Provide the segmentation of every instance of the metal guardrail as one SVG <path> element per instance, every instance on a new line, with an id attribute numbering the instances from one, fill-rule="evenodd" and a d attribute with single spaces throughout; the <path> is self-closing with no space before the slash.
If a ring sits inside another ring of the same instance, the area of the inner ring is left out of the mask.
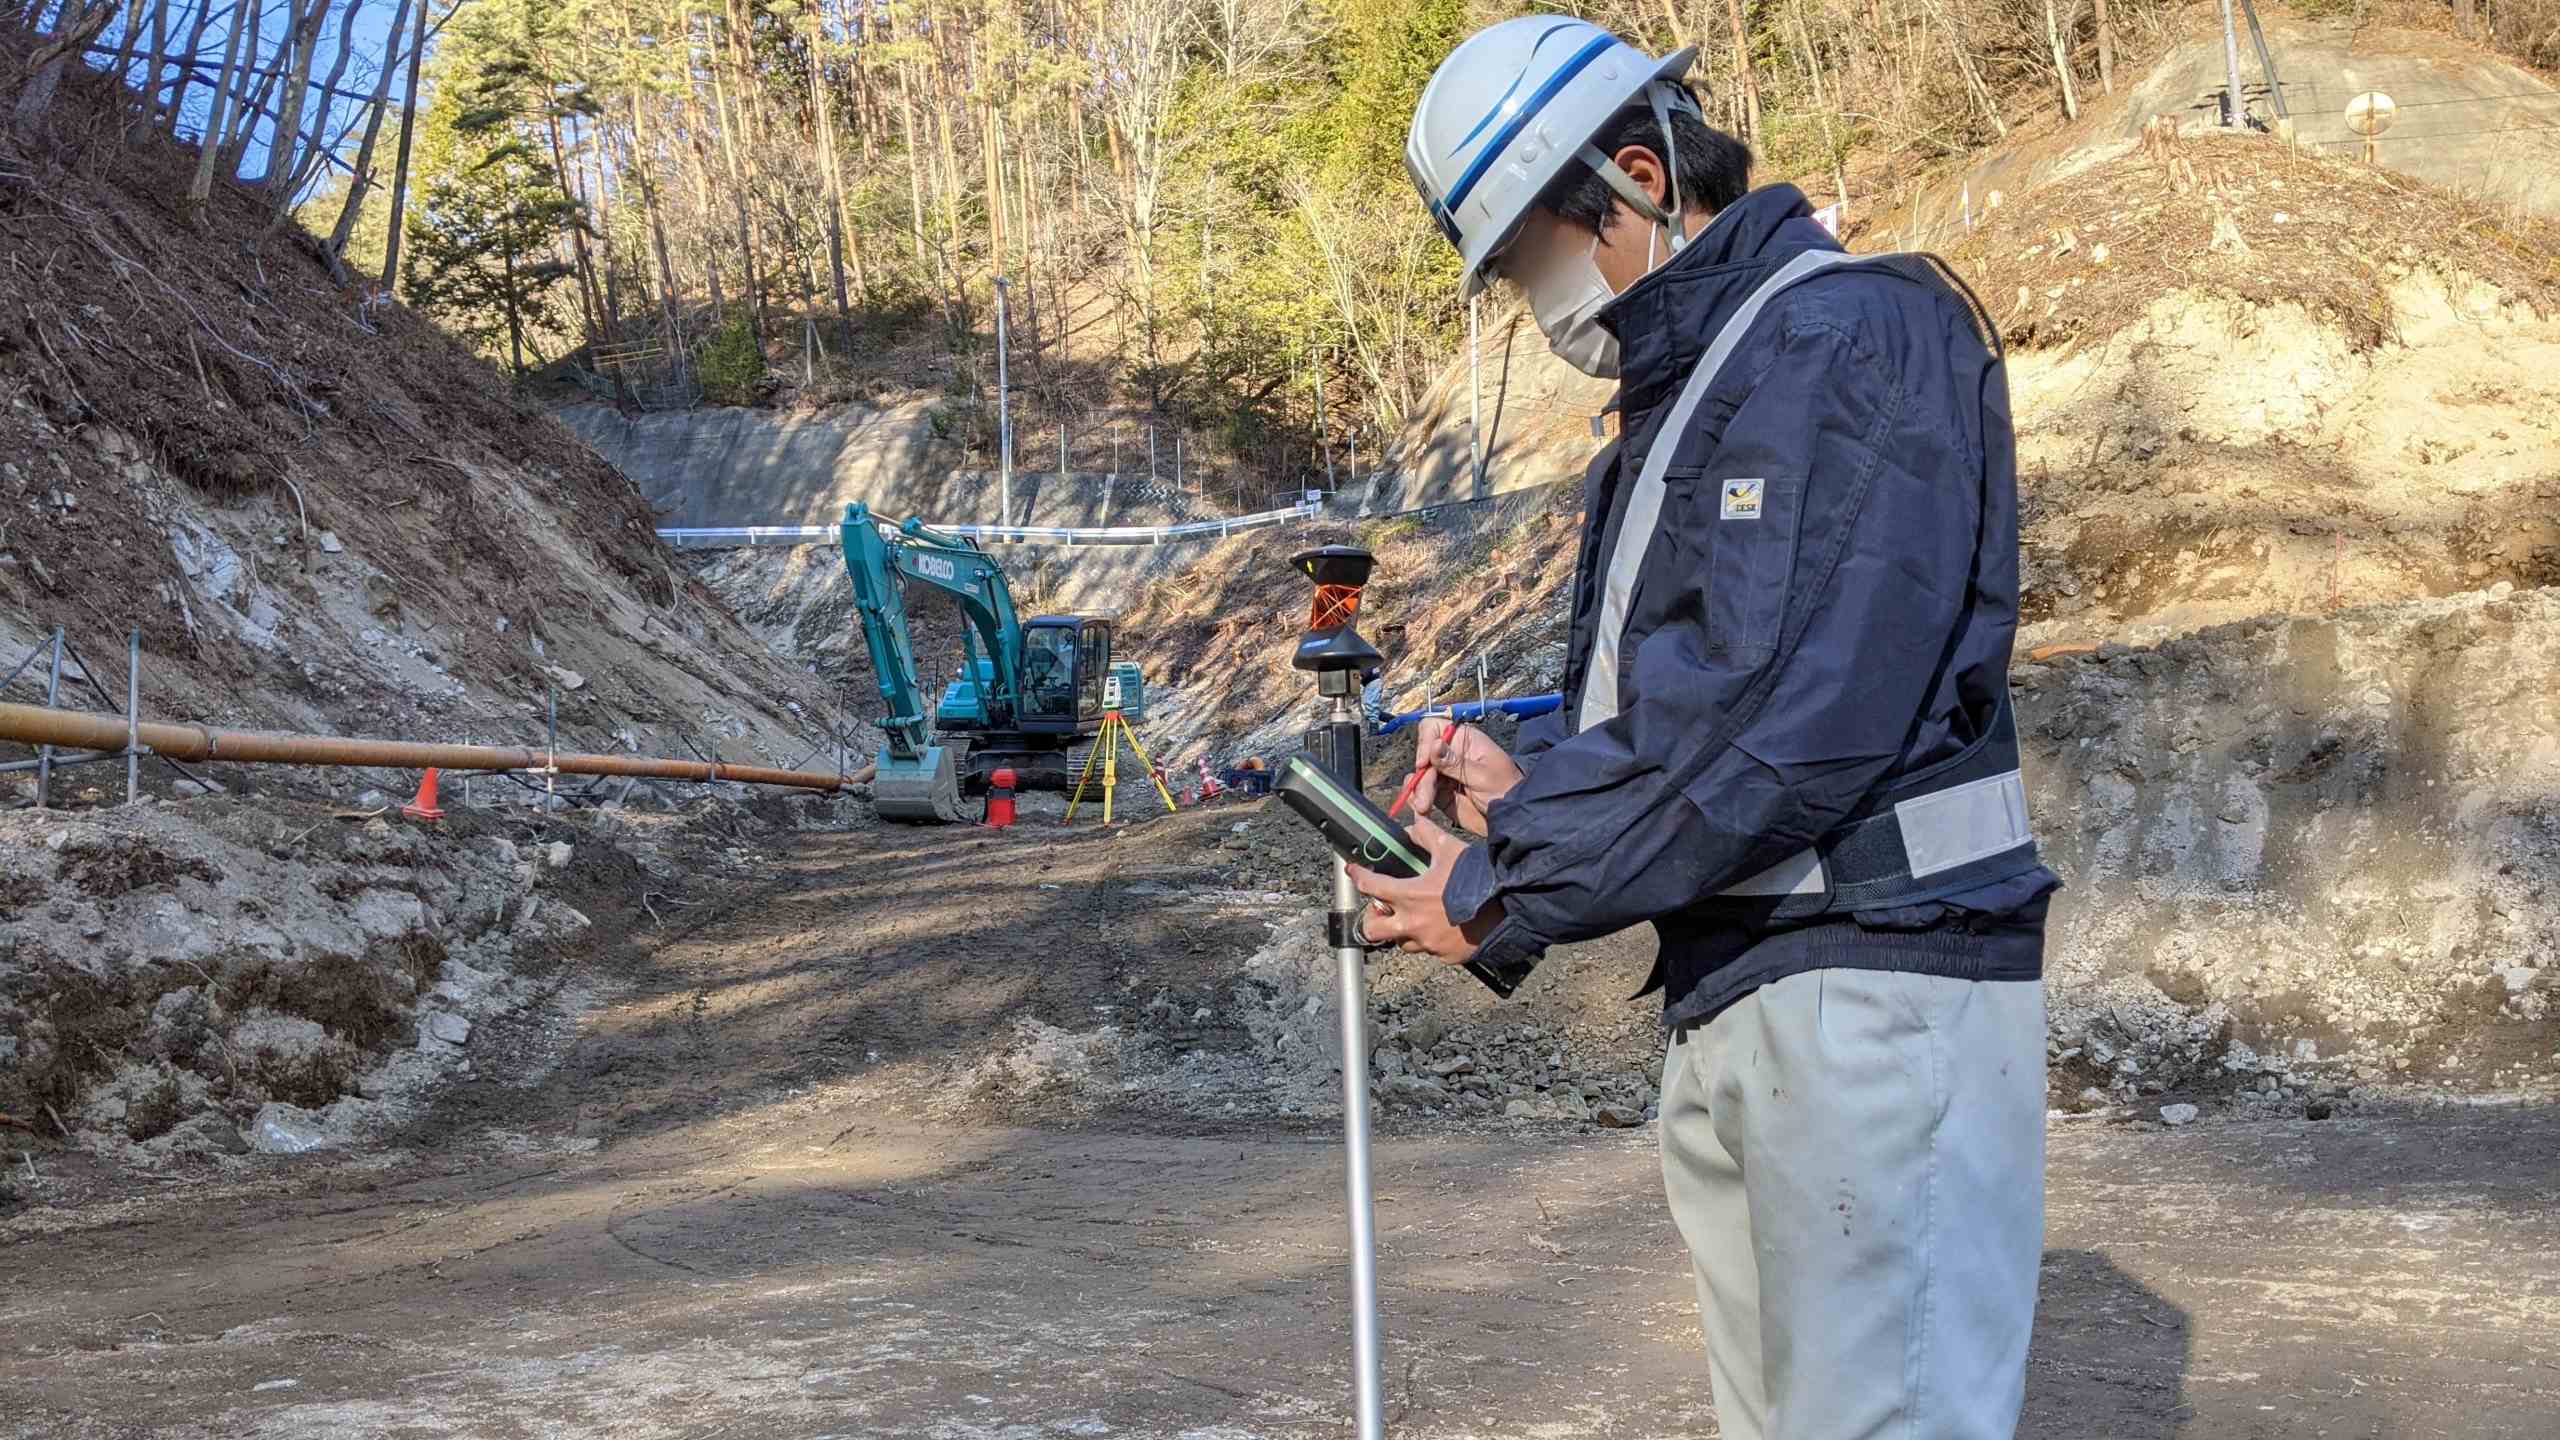
<path id="1" fill-rule="evenodd" d="M 1053 527 L 928 524 L 935 531 L 987 543 L 1038 544 L 1074 546 L 1159 546 L 1170 540 L 1215 539 L 1235 533 L 1318 517 L 1324 509 L 1319 503 L 1304 503 L 1295 506 L 1212 520 L 1153 527 Z M 655 531 L 660 540 L 680 548 L 715 548 L 835 544 L 841 532 L 841 525 L 667 528 Z M 884 532 L 894 533 L 894 527 L 883 524 Z"/>

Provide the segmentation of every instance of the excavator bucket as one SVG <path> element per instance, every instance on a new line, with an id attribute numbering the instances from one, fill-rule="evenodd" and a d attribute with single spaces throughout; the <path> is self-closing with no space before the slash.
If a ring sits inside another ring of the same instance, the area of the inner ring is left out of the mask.
<path id="1" fill-rule="evenodd" d="M 960 823 L 964 820 L 953 751 L 947 747 L 931 746 L 915 759 L 902 761 L 885 752 L 880 755 L 873 783 L 873 800 L 876 813 L 885 820 L 930 823 Z"/>

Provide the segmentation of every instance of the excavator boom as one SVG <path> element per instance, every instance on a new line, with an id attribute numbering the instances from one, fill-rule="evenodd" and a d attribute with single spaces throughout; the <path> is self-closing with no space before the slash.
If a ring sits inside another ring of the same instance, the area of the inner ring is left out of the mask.
<path id="1" fill-rule="evenodd" d="M 886 738 L 873 785 L 875 809 L 886 819 L 952 822 L 962 821 L 961 796 L 976 792 L 995 768 L 1013 768 L 1025 789 L 1059 787 L 1072 780 L 1071 751 L 1100 732 L 1106 707 L 1106 677 L 1123 676 L 1124 716 L 1138 719 L 1140 688 L 1135 666 L 1111 664 L 1111 621 L 1082 615 L 1022 619 L 1001 567 L 971 539 L 936 531 L 915 519 L 891 523 L 857 502 L 848 505 L 839 536 L 885 714 L 880 723 Z M 950 687 L 937 716 L 920 681 L 904 597 L 907 584 L 929 585 L 950 595 L 968 622 L 966 660 L 960 681 Z"/>

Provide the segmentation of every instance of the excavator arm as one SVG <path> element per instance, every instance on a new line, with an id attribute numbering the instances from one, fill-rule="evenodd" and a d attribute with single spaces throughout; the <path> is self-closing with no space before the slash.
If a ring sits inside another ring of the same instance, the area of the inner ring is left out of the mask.
<path id="1" fill-rule="evenodd" d="M 912 517 L 895 527 L 895 537 L 883 533 L 883 521 L 860 502 L 848 504 L 839 537 L 878 688 L 887 711 L 881 723 L 887 741 L 874 782 L 874 805 L 885 818 L 960 821 L 956 762 L 951 750 L 934 742 L 925 694 L 918 677 L 902 584 L 911 579 L 952 594 L 992 662 L 994 682 L 986 699 L 990 725 L 1006 725 L 1019 711 L 1023 646 L 1021 623 L 1003 571 L 971 541 L 933 531 Z"/>
<path id="2" fill-rule="evenodd" d="M 899 539 L 890 546 L 898 572 L 908 579 L 936 587 L 953 596 L 992 663 L 993 684 L 986 700 L 988 725 L 1000 729 L 1014 723 L 1023 693 L 1024 629 L 1003 570 L 972 541 L 934 531 L 912 516 L 898 526 Z"/>

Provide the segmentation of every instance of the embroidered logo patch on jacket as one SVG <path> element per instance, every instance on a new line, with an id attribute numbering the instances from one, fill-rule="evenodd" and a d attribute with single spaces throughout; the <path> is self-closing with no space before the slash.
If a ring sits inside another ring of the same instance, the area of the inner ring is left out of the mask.
<path id="1" fill-rule="evenodd" d="M 1723 482 L 1721 497 L 1721 518 L 1725 520 L 1746 519 L 1755 520 L 1760 518 L 1765 481 L 1761 479 L 1733 479 Z"/>

